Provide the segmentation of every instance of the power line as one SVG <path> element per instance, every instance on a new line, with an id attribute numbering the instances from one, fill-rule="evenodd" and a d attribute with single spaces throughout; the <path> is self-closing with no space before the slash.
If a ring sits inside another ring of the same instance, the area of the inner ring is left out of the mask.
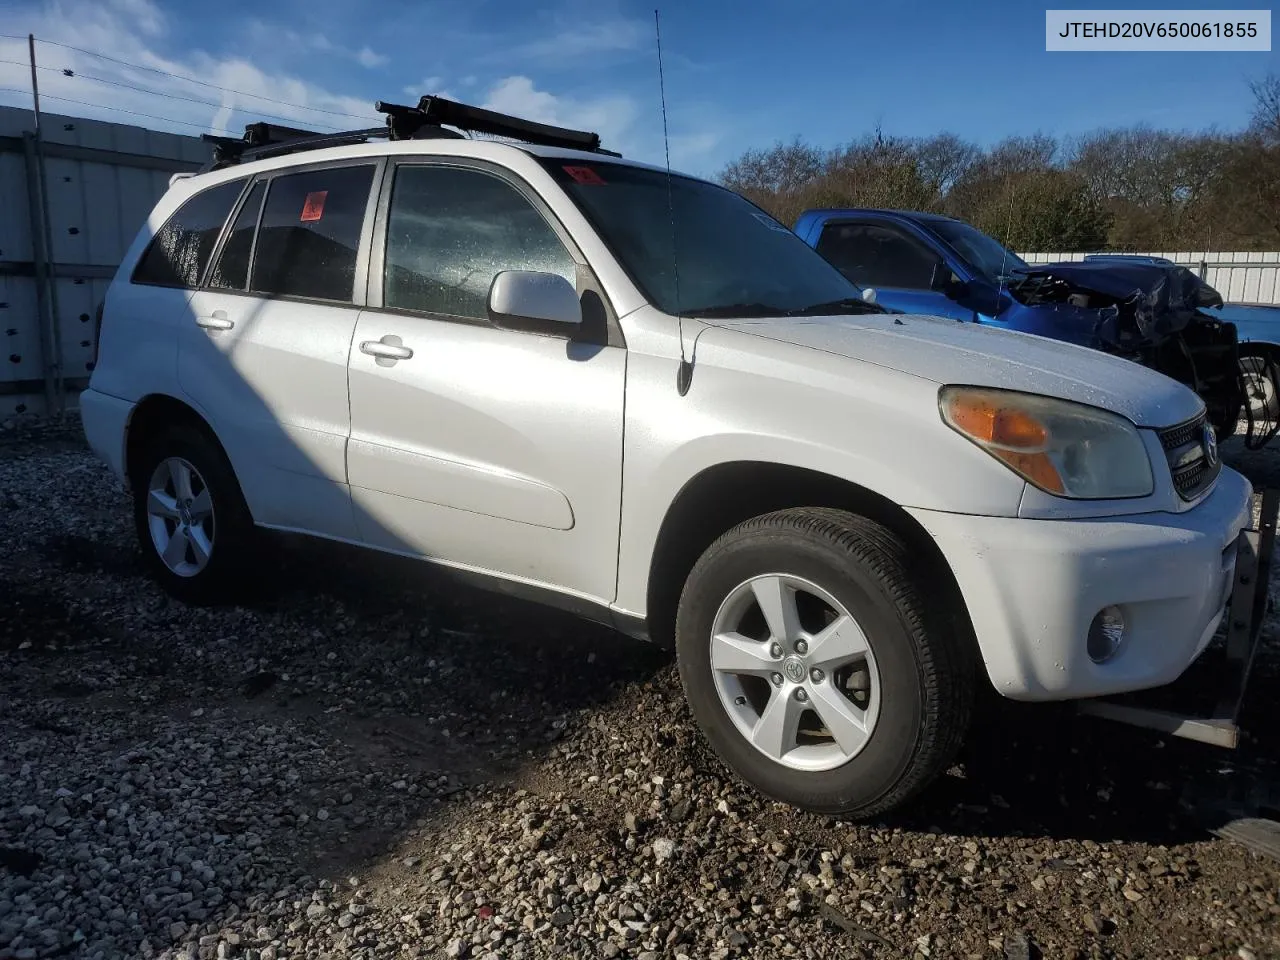
<path id="1" fill-rule="evenodd" d="M 236 110 L 243 113 L 248 112 L 245 108 L 221 103 L 217 101 L 186 97 L 146 88 L 110 79 L 85 74 L 66 68 L 46 66 L 37 66 L 38 70 L 55 73 L 68 78 L 98 82 L 166 99 L 176 100 L 213 107 L 220 109 L 224 108 Z M 299 119 L 265 113 L 254 110 L 253 114 L 264 118 L 277 120 L 287 123 L 297 123 Z M 24 67 L 29 65 L 18 61 L 0 59 L 0 63 Z M 329 124 L 311 124 L 335 132 L 339 132 L 337 128 Z"/>
<path id="2" fill-rule="evenodd" d="M 220 86 L 209 82 L 176 74 L 157 68 L 140 65 L 99 53 L 56 41 L 37 39 L 37 42 L 57 46 L 134 69 L 146 71 L 240 96 L 258 99 L 279 105 L 336 116 L 367 121 L 369 117 L 304 105 Z"/>
<path id="3" fill-rule="evenodd" d="M 56 100 L 99 109 L 114 111 L 168 123 L 179 124 L 205 130 L 210 129 L 208 125 L 174 119 L 169 117 L 155 115 L 113 106 L 42 93 L 42 99 Z M 11 93 L 30 97 L 31 91 L 14 88 L 0 87 L 0 93 Z M 213 128 L 212 132 L 222 135 L 234 137 L 238 135 L 229 131 Z"/>

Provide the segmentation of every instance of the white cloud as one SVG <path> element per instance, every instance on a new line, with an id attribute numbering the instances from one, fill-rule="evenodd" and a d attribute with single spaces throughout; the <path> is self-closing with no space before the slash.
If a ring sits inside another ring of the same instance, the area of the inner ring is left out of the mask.
<path id="1" fill-rule="evenodd" d="M 494 84 L 482 105 L 487 108 L 541 122 L 598 132 L 606 146 L 617 149 L 616 144 L 628 142 L 637 114 L 636 103 L 629 96 L 618 94 L 579 99 L 559 96 L 537 88 L 529 77 L 518 75 L 506 77 Z"/>
<path id="2" fill-rule="evenodd" d="M 36 44 L 40 65 L 75 71 L 71 78 L 50 70 L 40 74 L 42 106 L 47 112 L 105 120 L 192 135 L 202 131 L 239 133 L 243 123 L 266 119 L 315 130 L 341 129 L 378 122 L 370 100 L 341 94 L 313 82 L 270 69 L 269 61 L 217 56 L 197 50 L 172 58 L 161 52 L 168 34 L 168 22 L 151 0 L 55 0 L 50 5 L 17 10 L 37 38 L 105 54 L 114 60 L 106 60 L 50 43 Z M 29 89 L 28 68 L 0 64 L 0 87 Z M 0 60 L 27 61 L 26 42 L 0 40 Z M 303 38 L 294 35 L 286 40 L 318 50 L 332 45 L 319 34 Z M 25 95 L 0 94 L 0 102 L 26 105 Z M 250 26 L 271 34 L 267 24 Z M 133 68 L 116 61 L 124 61 L 146 69 Z M 273 31 L 278 43 L 282 31 Z"/>
<path id="3" fill-rule="evenodd" d="M 206 131 L 239 135 L 246 123 L 264 120 L 320 131 L 380 125 L 369 96 L 356 97 L 284 70 L 281 57 L 259 56 L 260 49 L 299 52 L 316 76 L 344 75 L 334 58 L 373 68 L 383 59 L 368 46 L 351 51 L 318 32 L 295 32 L 265 21 L 248 21 L 232 56 L 192 49 L 172 56 L 171 23 L 153 0 L 51 0 L 39 7 L 29 0 L 13 16 L 42 39 L 72 45 L 149 69 L 138 69 L 46 43 L 37 47 L 42 66 L 56 68 L 41 74 L 42 105 L 47 112 L 98 119 L 191 135 Z M 656 96 L 648 86 L 635 96 L 626 88 L 590 85 L 593 81 L 576 76 L 574 86 L 555 84 L 556 70 L 514 70 L 508 64 L 506 70 L 430 77 L 402 88 L 408 103 L 427 93 L 481 104 L 495 110 L 545 122 L 600 133 L 605 146 L 642 161 L 663 163 L 662 131 Z M 672 113 L 671 156 L 673 166 L 692 172 L 707 171 L 723 140 L 715 113 L 699 116 L 696 104 L 686 103 Z M 645 42 L 636 24 L 610 20 L 523 44 L 524 57 L 621 48 Z M 0 65 L 0 86 L 22 91 L 29 89 L 25 41 L 0 41 L 0 60 L 18 60 L 23 66 Z M 28 94 L 0 94 L 0 103 L 29 106 Z M 75 77 L 62 76 L 61 68 L 73 69 Z M 171 75 L 203 81 L 195 84 Z"/>
<path id="4" fill-rule="evenodd" d="M 361 48 L 355 55 L 356 60 L 363 66 L 371 69 L 379 67 L 388 63 L 389 57 L 375 52 L 367 46 Z"/>

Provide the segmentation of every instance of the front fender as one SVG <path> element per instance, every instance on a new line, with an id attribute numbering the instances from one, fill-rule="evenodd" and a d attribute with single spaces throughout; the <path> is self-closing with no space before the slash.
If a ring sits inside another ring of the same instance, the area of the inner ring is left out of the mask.
<path id="1" fill-rule="evenodd" d="M 800 354 L 781 346 L 768 360 L 726 348 L 705 352 L 695 369 L 691 391 L 682 398 L 672 386 L 669 361 L 635 356 L 629 362 L 627 416 L 617 605 L 635 614 L 645 610 L 651 560 L 665 516 L 684 488 L 704 471 L 729 463 L 754 462 L 794 467 L 823 474 L 863 488 L 901 506 L 989 516 L 1016 517 L 1025 482 L 943 424 L 937 409 L 937 385 L 890 369 L 807 350 Z"/>

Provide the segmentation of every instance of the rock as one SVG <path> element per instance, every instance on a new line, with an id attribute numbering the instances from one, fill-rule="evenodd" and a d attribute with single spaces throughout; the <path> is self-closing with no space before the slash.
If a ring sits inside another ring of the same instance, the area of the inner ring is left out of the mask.
<path id="1" fill-rule="evenodd" d="M 1033 945 L 1029 935 L 1022 931 L 1018 931 L 1005 937 L 1004 944 L 1004 955 L 1007 960 L 1032 960 L 1032 953 Z"/>
<path id="2" fill-rule="evenodd" d="M 453 939 L 448 944 L 445 949 L 446 956 L 455 960 L 467 957 L 469 950 L 469 945 L 461 939 Z"/>
<path id="3" fill-rule="evenodd" d="M 574 916 L 572 912 L 566 908 L 561 908 L 552 914 L 548 922 L 557 927 L 563 927 L 567 926 L 573 922 Z"/>
<path id="4" fill-rule="evenodd" d="M 1137 902 L 1144 899 L 1144 894 L 1134 889 L 1126 887 L 1122 892 L 1122 894 L 1126 900 L 1133 902 Z"/>
<path id="5" fill-rule="evenodd" d="M 652 844 L 653 852 L 656 859 L 661 862 L 670 859 L 674 854 L 676 847 L 675 843 L 671 840 L 667 838 L 656 838 Z"/>
<path id="6" fill-rule="evenodd" d="M 1089 911 L 1084 918 L 1084 928 L 1094 935 L 1103 935 L 1106 931 L 1107 927 L 1107 923 L 1102 914 L 1096 911 Z"/>

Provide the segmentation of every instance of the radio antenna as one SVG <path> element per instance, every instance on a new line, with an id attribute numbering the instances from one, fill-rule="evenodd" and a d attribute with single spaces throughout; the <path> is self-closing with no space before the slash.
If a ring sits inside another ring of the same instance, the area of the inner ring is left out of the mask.
<path id="1" fill-rule="evenodd" d="M 677 374 L 677 391 L 682 396 L 686 395 L 690 387 L 692 374 L 692 364 L 686 357 L 683 329 L 679 282 L 677 232 L 674 209 L 665 90 L 661 44 L 659 10 L 655 8 L 655 30 L 657 53 L 667 181 L 668 206 L 671 230 L 673 261 L 673 273 L 680 354 L 680 361 Z"/>

